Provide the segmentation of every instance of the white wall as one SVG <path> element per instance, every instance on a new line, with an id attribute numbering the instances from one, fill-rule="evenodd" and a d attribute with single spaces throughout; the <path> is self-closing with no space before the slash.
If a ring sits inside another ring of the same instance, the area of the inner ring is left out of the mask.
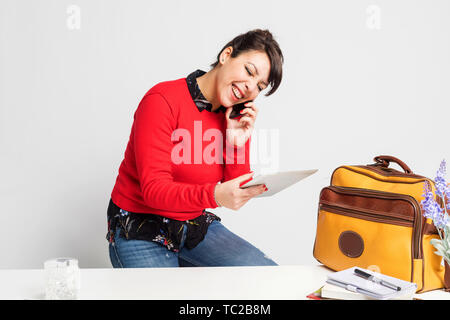
<path id="1" fill-rule="evenodd" d="M 332 170 L 341 164 L 369 164 L 377 154 L 391 154 L 403 160 L 417 173 L 433 177 L 442 159 L 450 159 L 447 129 L 450 100 L 450 1 L 317 0 L 303 1 L 117 1 L 58 0 L 26 1 L 3 0 L 0 4 L 0 148 L 1 251 L 0 268 L 40 268 L 47 257 L 72 256 L 79 259 L 81 267 L 110 267 L 106 238 L 106 207 L 129 136 L 134 111 L 145 92 L 157 82 L 180 78 L 199 68 L 206 70 L 224 44 L 239 34 L 258 27 L 270 29 L 282 48 L 285 58 L 283 84 L 273 96 L 256 99 L 260 110 L 255 132 L 272 129 L 279 134 L 278 170 L 320 168 L 317 174 L 271 198 L 254 199 L 237 212 L 222 208 L 214 210 L 229 228 L 253 243 L 281 264 L 311 264 L 316 222 L 318 196 L 321 188 L 328 184 Z M 80 9 L 79 26 L 76 14 L 71 8 Z M 263 169 L 261 163 L 254 163 L 255 171 Z M 251 159 L 259 158 L 253 148 Z"/>

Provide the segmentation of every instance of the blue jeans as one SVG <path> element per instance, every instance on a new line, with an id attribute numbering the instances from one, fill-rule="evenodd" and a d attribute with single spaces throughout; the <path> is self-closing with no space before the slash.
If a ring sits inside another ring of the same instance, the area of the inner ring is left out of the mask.
<path id="1" fill-rule="evenodd" d="M 243 239 L 231 232 L 218 221 L 213 221 L 209 227 L 205 238 L 193 249 L 184 248 L 184 244 L 187 228 L 185 224 L 179 252 L 174 252 L 170 251 L 165 247 L 155 242 L 142 240 L 128 240 L 120 236 L 120 227 L 118 227 L 115 233 L 115 241 L 109 244 L 109 252 L 111 262 L 114 268 L 136 268 L 159 267 L 184 267 L 207 266 L 268 266 L 277 264 L 258 249 Z"/>

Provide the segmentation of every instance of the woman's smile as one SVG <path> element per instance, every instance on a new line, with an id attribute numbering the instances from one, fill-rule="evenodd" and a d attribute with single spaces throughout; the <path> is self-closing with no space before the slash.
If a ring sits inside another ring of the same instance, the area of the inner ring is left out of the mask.
<path id="1" fill-rule="evenodd" d="M 232 95 L 235 100 L 238 100 L 243 98 L 243 95 L 239 89 L 234 85 L 231 86 L 232 90 Z"/>

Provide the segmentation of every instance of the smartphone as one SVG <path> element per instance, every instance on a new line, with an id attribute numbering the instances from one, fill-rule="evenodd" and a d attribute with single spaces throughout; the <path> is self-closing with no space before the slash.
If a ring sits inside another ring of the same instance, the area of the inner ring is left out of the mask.
<path id="1" fill-rule="evenodd" d="M 229 118 L 232 119 L 237 117 L 241 115 L 240 112 L 242 110 L 246 108 L 245 104 L 249 102 L 251 102 L 254 100 L 248 100 L 250 101 L 245 101 L 245 102 L 234 105 L 233 105 L 232 109 L 233 108 L 232 112 L 230 114 Z"/>

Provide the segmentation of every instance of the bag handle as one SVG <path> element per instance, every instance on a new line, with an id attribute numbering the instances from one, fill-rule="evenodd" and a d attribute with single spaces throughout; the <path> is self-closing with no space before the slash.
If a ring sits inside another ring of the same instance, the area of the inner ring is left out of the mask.
<path id="1" fill-rule="evenodd" d="M 394 162 L 398 164 L 407 174 L 413 174 L 412 170 L 402 161 L 392 156 L 385 155 L 381 155 L 374 158 L 375 163 L 382 166 L 382 167 L 388 168 L 390 162 Z"/>

